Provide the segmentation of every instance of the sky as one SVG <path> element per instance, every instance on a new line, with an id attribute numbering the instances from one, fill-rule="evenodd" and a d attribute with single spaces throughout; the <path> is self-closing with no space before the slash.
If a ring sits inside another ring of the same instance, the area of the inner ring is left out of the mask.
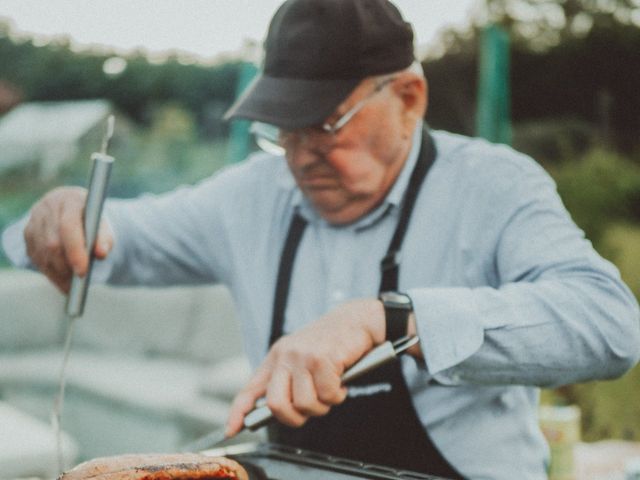
<path id="1" fill-rule="evenodd" d="M 123 53 L 141 48 L 158 57 L 172 50 L 194 55 L 204 60 L 213 59 L 219 55 L 240 52 L 248 39 L 260 42 L 264 39 L 270 18 L 282 0 L 0 0 L 0 16 L 10 20 L 14 31 L 47 37 L 68 35 L 74 44 L 82 48 L 99 45 L 114 48 Z M 439 30 L 452 25 L 462 27 L 468 23 L 470 11 L 478 0 L 393 0 L 408 21 L 413 24 L 419 51 L 434 44 Z"/>

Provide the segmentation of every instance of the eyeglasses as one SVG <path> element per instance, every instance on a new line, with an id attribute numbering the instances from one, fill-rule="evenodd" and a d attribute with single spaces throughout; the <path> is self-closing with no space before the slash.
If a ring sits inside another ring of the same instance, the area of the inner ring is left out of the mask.
<path id="1" fill-rule="evenodd" d="M 373 97 L 387 85 L 394 81 L 397 77 L 388 77 L 379 81 L 371 92 L 356 103 L 333 123 L 326 122 L 318 126 L 296 129 L 283 129 L 270 124 L 259 122 L 253 122 L 250 128 L 250 132 L 255 135 L 257 145 L 264 151 L 276 155 L 284 155 L 287 149 L 297 146 L 312 131 L 317 135 L 333 138 L 341 129 L 345 127 L 366 104 Z"/>

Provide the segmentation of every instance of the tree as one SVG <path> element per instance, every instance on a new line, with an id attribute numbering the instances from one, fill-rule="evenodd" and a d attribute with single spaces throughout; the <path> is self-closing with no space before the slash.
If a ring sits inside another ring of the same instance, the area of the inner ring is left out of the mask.
<path id="1" fill-rule="evenodd" d="M 544 50 L 574 38 L 583 38 L 594 28 L 605 28 L 617 25 L 640 26 L 640 0 L 484 0 L 484 8 L 478 16 L 477 20 L 480 24 L 495 23 L 502 25 L 510 31 L 515 42 L 523 42 L 535 50 Z"/>
<path id="2" fill-rule="evenodd" d="M 105 98 L 111 100 L 115 106 L 140 123 L 149 123 L 151 109 L 164 102 L 171 101 L 186 109 L 195 116 L 201 135 L 218 136 L 226 134 L 226 127 L 219 116 L 234 100 L 236 83 L 241 63 L 239 59 L 232 59 L 216 65 L 188 64 L 178 57 L 169 58 L 160 64 L 152 63 L 141 51 L 122 58 L 126 66 L 117 76 L 104 72 L 104 64 L 113 57 L 113 53 L 89 51 L 77 52 L 71 50 L 68 38 L 56 39 L 45 45 L 37 45 L 30 39 L 14 39 L 9 23 L 0 22 L 0 81 L 17 89 L 25 101 L 65 100 L 88 98 Z M 219 115 L 215 120 L 212 114 Z"/>

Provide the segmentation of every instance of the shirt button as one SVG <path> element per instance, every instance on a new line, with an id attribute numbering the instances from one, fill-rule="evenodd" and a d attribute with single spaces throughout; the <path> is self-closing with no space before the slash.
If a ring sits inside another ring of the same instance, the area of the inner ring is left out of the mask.
<path id="1" fill-rule="evenodd" d="M 344 291 L 340 290 L 335 290 L 331 293 L 331 297 L 332 301 L 336 302 L 344 300 L 346 296 L 345 295 Z"/>

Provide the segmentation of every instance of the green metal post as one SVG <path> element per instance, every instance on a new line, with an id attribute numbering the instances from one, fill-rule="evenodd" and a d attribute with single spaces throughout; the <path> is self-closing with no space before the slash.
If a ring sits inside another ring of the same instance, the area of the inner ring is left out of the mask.
<path id="1" fill-rule="evenodd" d="M 512 137 L 510 114 L 509 53 L 509 34 L 497 25 L 490 25 L 482 32 L 479 69 L 479 76 L 478 97 L 476 119 L 476 135 L 493 142 L 510 144 Z"/>

